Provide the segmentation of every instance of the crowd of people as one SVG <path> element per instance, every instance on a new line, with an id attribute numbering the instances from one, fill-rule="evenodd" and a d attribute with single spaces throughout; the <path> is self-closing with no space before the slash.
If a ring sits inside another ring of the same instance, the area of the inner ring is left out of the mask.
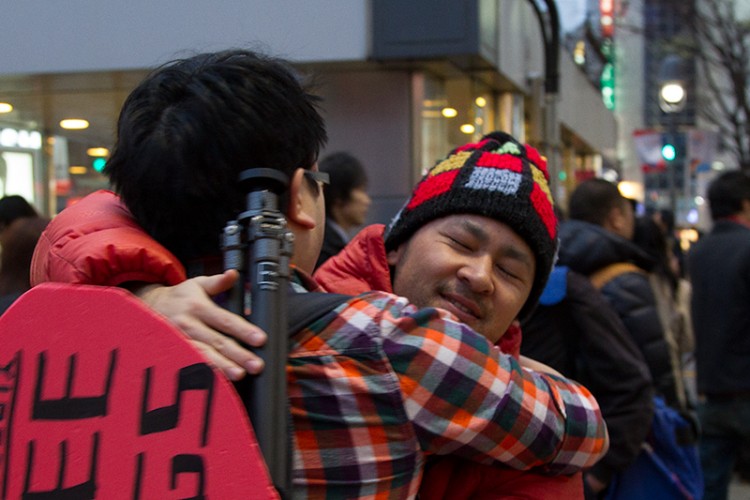
<path id="1" fill-rule="evenodd" d="M 223 295 L 237 280 L 237 272 L 223 270 L 220 236 L 225 224 L 244 208 L 244 194 L 236 181 L 243 165 L 267 166 L 288 179 L 281 207 L 294 238 L 291 285 L 295 294 L 334 292 L 344 297 L 333 309 L 291 336 L 287 387 L 293 424 L 294 498 L 507 498 L 624 499 L 645 460 L 664 460 L 673 490 L 687 498 L 725 498 L 736 455 L 750 439 L 750 384 L 743 375 L 750 362 L 750 282 L 750 176 L 737 171 L 720 176 L 708 191 L 715 228 L 696 245 L 683 268 L 663 216 L 636 216 L 631 202 L 610 182 L 595 178 L 578 184 L 566 207 L 554 206 L 545 159 L 533 148 L 500 131 L 455 148 L 429 168 L 391 222 L 363 227 L 370 203 L 364 166 L 350 153 L 339 152 L 317 159 L 328 138 L 317 98 L 287 62 L 250 51 L 230 50 L 179 59 L 154 71 L 128 96 L 119 117 L 117 143 L 105 169 L 115 191 L 95 192 L 48 221 L 35 213 L 6 221 L 0 200 L 1 294 L 18 296 L 31 285 L 49 281 L 125 287 L 179 327 L 214 366 L 235 382 L 265 369 L 254 350 L 263 346 L 266 333 L 220 306 Z M 693 354 L 697 360 L 697 392 L 684 364 Z M 26 277 L 6 276 L 5 271 L 25 269 Z M 23 262 L 13 244 L 26 248 Z M 32 263 L 28 247 L 37 244 Z"/>

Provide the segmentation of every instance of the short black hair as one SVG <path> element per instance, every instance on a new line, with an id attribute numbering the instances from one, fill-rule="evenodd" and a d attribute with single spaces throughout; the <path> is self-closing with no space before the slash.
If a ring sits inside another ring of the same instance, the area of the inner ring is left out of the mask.
<path id="1" fill-rule="evenodd" d="M 17 219 L 23 217 L 31 217 L 39 215 L 35 209 L 26 199 L 19 195 L 8 195 L 0 199 L 0 229 L 3 229 L 8 226 Z"/>
<path id="2" fill-rule="evenodd" d="M 707 193 L 712 220 L 716 220 L 734 215 L 742 211 L 742 204 L 743 200 L 750 200 L 750 175 L 742 171 L 736 170 L 724 173 L 711 182 Z"/>
<path id="3" fill-rule="evenodd" d="M 614 183 L 598 178 L 584 180 L 578 185 L 570 196 L 568 207 L 568 219 L 577 220 L 603 226 L 609 213 L 616 207 L 623 207 L 625 203 L 630 203 L 619 191 L 618 187 Z"/>
<path id="4" fill-rule="evenodd" d="M 206 53 L 168 63 L 156 69 L 140 83 L 125 101 L 118 122 L 118 139 L 105 171 L 123 201 L 146 231 L 183 261 L 199 257 L 218 254 L 222 229 L 227 221 L 235 217 L 245 207 L 245 194 L 238 183 L 239 173 L 247 169 L 263 167 L 279 170 L 290 176 L 296 168 L 311 168 L 327 138 L 324 123 L 317 107 L 319 100 L 286 61 L 247 50 L 234 49 L 213 53 Z"/>
<path id="5" fill-rule="evenodd" d="M 356 189 L 366 189 L 368 182 L 367 174 L 361 162 L 354 156 L 348 152 L 340 151 L 328 155 L 319 162 L 319 170 L 328 173 L 330 177 L 330 183 L 324 186 L 325 202 L 326 213 L 331 214 L 331 208 L 338 203 L 345 203 L 349 201 L 352 191 Z"/>

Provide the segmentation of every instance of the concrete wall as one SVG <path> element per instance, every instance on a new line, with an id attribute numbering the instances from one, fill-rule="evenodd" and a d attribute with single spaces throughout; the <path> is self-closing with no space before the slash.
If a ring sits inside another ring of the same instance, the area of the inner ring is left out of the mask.
<path id="1" fill-rule="evenodd" d="M 413 184 L 411 159 L 412 141 L 410 109 L 411 105 L 411 73 L 401 71 L 395 72 L 360 71 L 341 73 L 324 73 L 320 77 L 324 114 L 328 125 L 329 143 L 321 155 L 341 150 L 348 151 L 360 159 L 366 168 L 369 179 L 369 193 L 374 201 L 368 216 L 368 223 L 386 223 L 398 210 L 408 195 Z"/>
<path id="2" fill-rule="evenodd" d="M 266 48 L 268 52 L 297 61 L 331 61 L 364 60 L 368 49 L 369 8 L 367 0 L 275 0 L 271 1 L 231 0 L 13 0 L 4 2 L 0 16 L 0 73 L 7 74 L 69 72 L 150 67 L 173 58 L 184 50 L 204 51 L 230 47 Z"/>
<path id="3" fill-rule="evenodd" d="M 599 89 L 590 83 L 582 72 L 575 64 L 570 54 L 560 53 L 560 89 L 558 115 L 560 122 L 573 131 L 590 146 L 599 151 L 606 157 L 614 161 L 616 155 L 617 125 L 614 115 L 603 103 Z"/>

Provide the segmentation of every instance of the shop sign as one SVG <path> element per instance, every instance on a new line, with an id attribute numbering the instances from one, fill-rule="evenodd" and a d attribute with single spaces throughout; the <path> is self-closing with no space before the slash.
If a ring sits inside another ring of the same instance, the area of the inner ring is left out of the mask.
<path id="1" fill-rule="evenodd" d="M 0 147 L 9 148 L 18 148 L 39 150 L 42 146 L 42 137 L 40 132 L 13 128 L 0 128 Z"/>

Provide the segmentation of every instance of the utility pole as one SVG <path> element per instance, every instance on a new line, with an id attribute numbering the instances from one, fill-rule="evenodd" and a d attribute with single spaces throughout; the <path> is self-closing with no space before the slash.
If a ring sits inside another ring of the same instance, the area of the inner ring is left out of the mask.
<path id="1" fill-rule="evenodd" d="M 559 15 L 555 0 L 530 0 L 539 21 L 542 33 L 544 46 L 544 89 L 545 93 L 544 102 L 544 118 L 543 135 L 544 153 L 547 158 L 547 166 L 550 177 L 550 188 L 554 199 L 559 199 L 559 174 L 561 167 L 560 140 L 560 132 L 557 115 L 557 109 L 559 89 L 559 66 L 560 30 Z"/>

